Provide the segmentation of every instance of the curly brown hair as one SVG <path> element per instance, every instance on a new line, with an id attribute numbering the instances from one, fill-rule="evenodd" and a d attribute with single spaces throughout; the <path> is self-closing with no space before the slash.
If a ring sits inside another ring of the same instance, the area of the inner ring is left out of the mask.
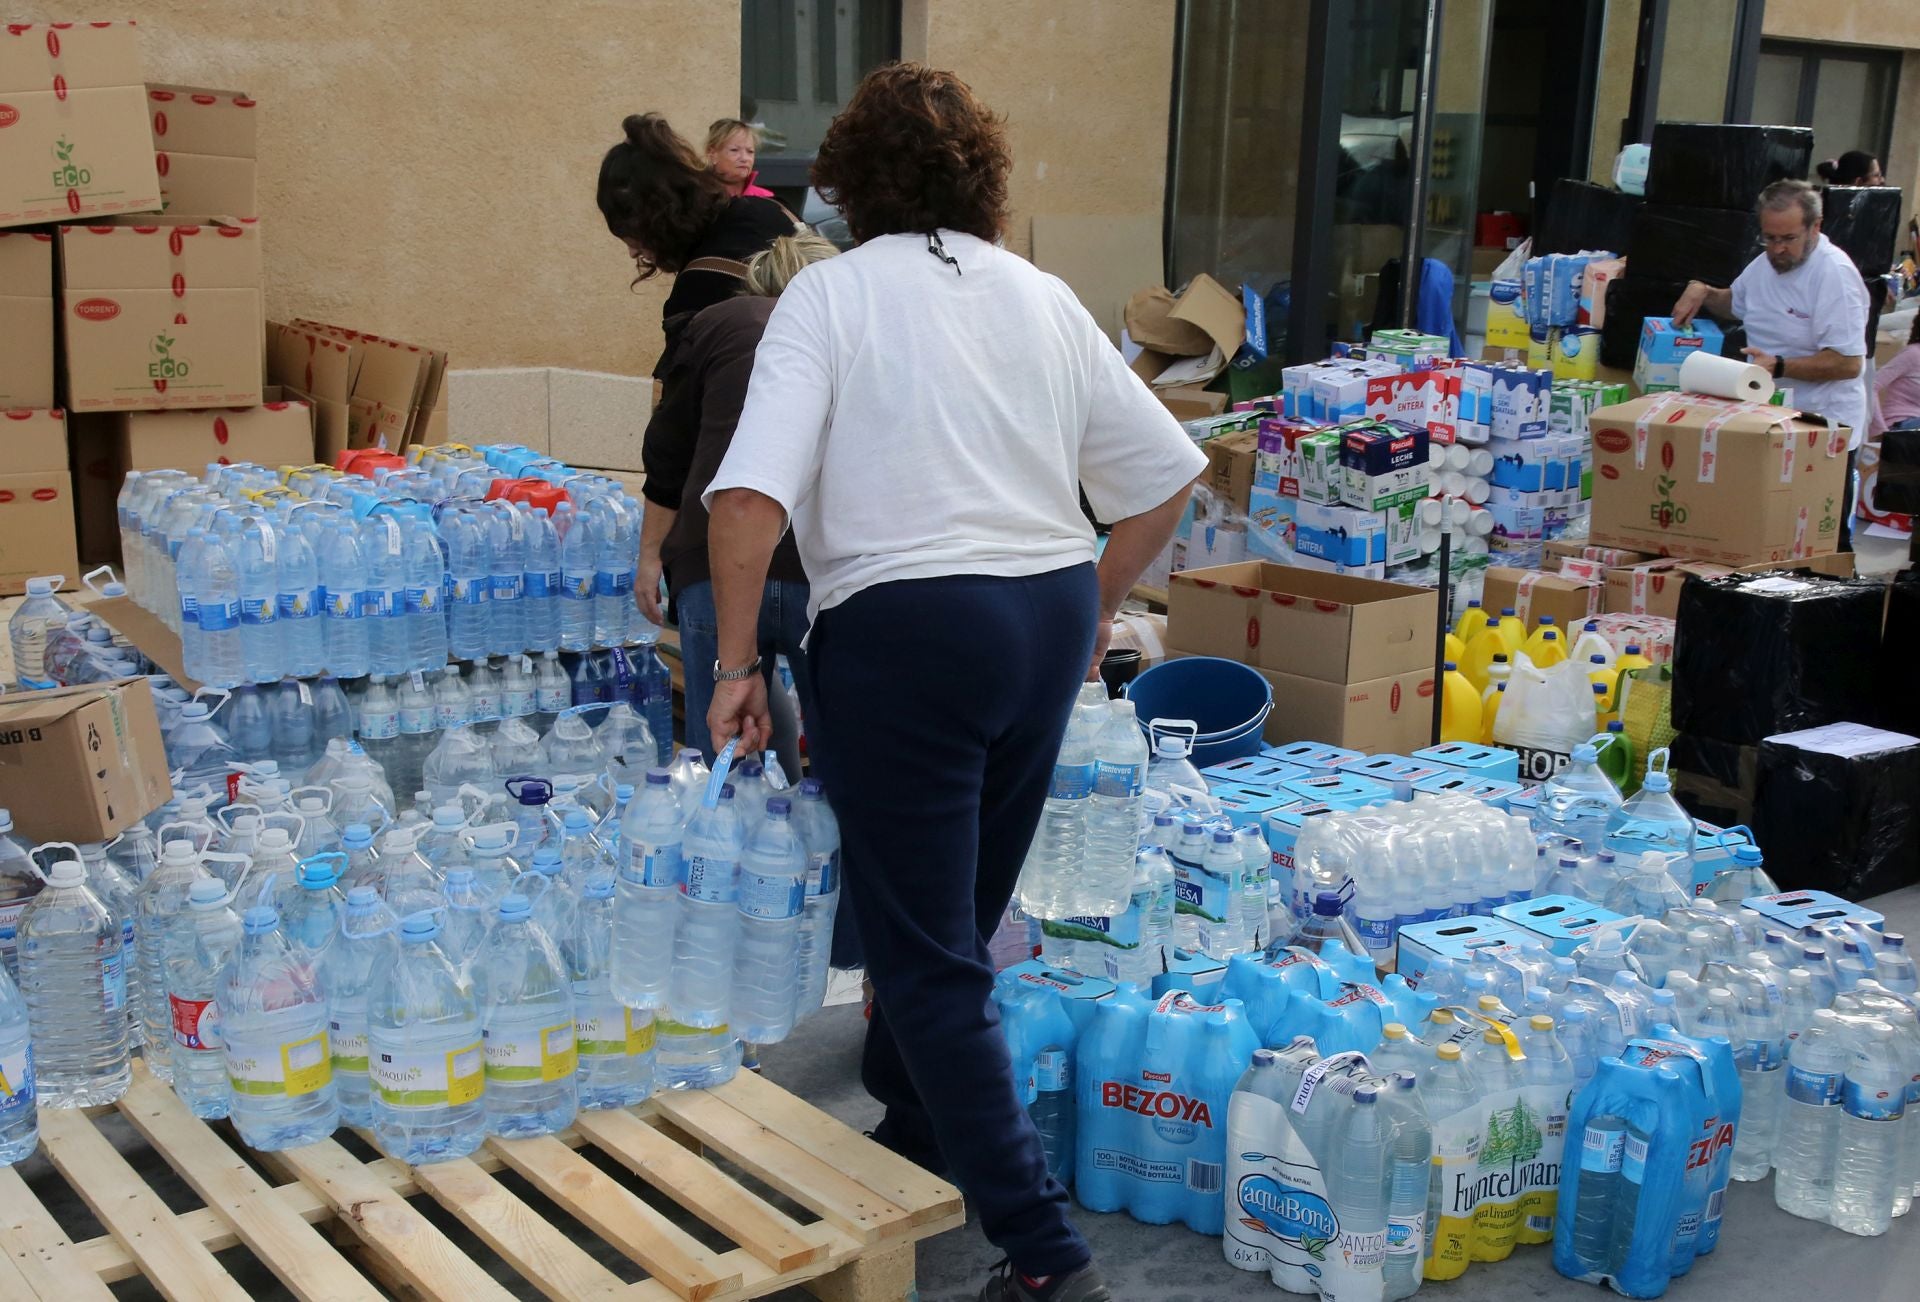
<path id="1" fill-rule="evenodd" d="M 631 240 L 644 251 L 635 258 L 640 273 L 635 284 L 660 272 L 679 273 L 701 236 L 732 199 L 723 182 L 659 114 L 648 113 L 628 116 L 622 123 L 624 138 L 605 154 L 598 176 L 596 200 L 609 229 L 616 237 Z"/>
<path id="2" fill-rule="evenodd" d="M 926 233 L 945 228 L 993 241 L 1003 236 L 1009 220 L 1007 181 L 1012 160 L 1002 119 L 979 101 L 968 85 L 951 73 L 911 62 L 897 62 L 880 67 L 864 77 L 846 108 L 831 123 L 812 167 L 812 183 L 826 201 L 841 209 L 857 242 L 892 233 Z"/>

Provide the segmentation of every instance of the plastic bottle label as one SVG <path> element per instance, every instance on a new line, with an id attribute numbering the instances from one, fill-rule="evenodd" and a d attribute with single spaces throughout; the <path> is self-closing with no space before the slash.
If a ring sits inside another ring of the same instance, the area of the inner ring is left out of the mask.
<path id="1" fill-rule="evenodd" d="M 176 1045 L 191 1051 L 221 1051 L 225 1045 L 220 1033 L 220 1020 L 218 1006 L 212 999 L 185 999 L 169 993 L 169 1003 L 173 1040 Z"/>
<path id="2" fill-rule="evenodd" d="M 1608 1130 L 1589 1126 L 1585 1128 L 1580 1163 L 1581 1171 L 1603 1174 L 1617 1173 L 1621 1170 L 1626 1136 L 1625 1130 Z"/>
<path id="3" fill-rule="evenodd" d="M 331 619 L 352 620 L 361 618 L 362 610 L 361 595 L 358 591 L 326 589 L 326 616 Z"/>
<path id="4" fill-rule="evenodd" d="M 708 858 L 703 856 L 694 855 L 686 857 L 684 890 L 687 895 L 695 899 L 711 902 L 731 903 L 737 899 L 737 866 L 734 861 Z"/>
<path id="5" fill-rule="evenodd" d="M 319 615 L 322 605 L 321 589 L 315 588 L 277 594 L 277 613 L 279 618 L 285 620 L 304 620 Z"/>
<path id="6" fill-rule="evenodd" d="M 1042 936 L 1104 945 L 1127 950 L 1138 949 L 1142 939 L 1142 918 L 1150 903 L 1150 892 L 1140 892 L 1133 897 L 1127 909 L 1117 916 L 1077 916 L 1056 920 L 1043 920 L 1041 926 Z M 1147 904 L 1142 903 L 1142 897 L 1147 897 Z"/>
<path id="7" fill-rule="evenodd" d="M 17 1046 L 0 1054 L 0 1116 L 20 1107 L 29 1108 L 35 1107 L 35 1088 L 30 1040 L 22 1039 Z"/>
<path id="8" fill-rule="evenodd" d="M 809 857 L 806 893 L 810 898 L 831 894 L 839 889 L 840 879 L 840 861 L 839 850 L 823 855 L 813 855 Z"/>
<path id="9" fill-rule="evenodd" d="M 535 697 L 538 711 L 545 713 L 557 713 L 570 707 L 571 699 L 571 690 L 568 684 L 537 687 Z"/>
<path id="10" fill-rule="evenodd" d="M 1647 1138 L 1627 1131 L 1622 1155 L 1621 1176 L 1630 1183 L 1638 1185 L 1644 1183 L 1649 1144 Z"/>
<path id="11" fill-rule="evenodd" d="M 121 950 L 102 958 L 103 1011 L 110 1013 L 124 1010 L 126 1006 L 126 977 L 124 943 Z"/>
<path id="12" fill-rule="evenodd" d="M 1141 795 L 1144 790 L 1144 765 L 1134 764 L 1117 764 L 1105 761 L 1099 761 L 1094 765 L 1093 792 L 1104 797 L 1119 798 L 1129 798 Z"/>
<path id="13" fill-rule="evenodd" d="M 469 1046 L 443 1053 L 398 1051 L 371 1053 L 368 1062 L 369 1083 L 376 1097 L 386 1105 L 399 1108 L 427 1108 L 464 1105 L 482 1098 L 485 1080 L 482 1042 L 476 1041 Z"/>
<path id="14" fill-rule="evenodd" d="M 652 1052 L 655 1041 L 655 1029 L 652 1017 L 644 1011 L 640 1013 L 641 1024 L 635 1025 L 635 1010 L 615 1004 L 575 1016 L 575 1039 L 578 1056 L 585 1058 L 615 1058 L 636 1056 Z M 584 999 L 576 982 L 576 1000 Z M 584 1001 L 577 1006 L 586 1008 Z"/>
<path id="15" fill-rule="evenodd" d="M 198 626 L 198 618 L 197 614 L 198 606 L 197 600 L 194 596 L 183 593 L 180 602 L 180 614 L 182 625 Z"/>
<path id="16" fill-rule="evenodd" d="M 356 1074 L 366 1074 L 369 1070 L 369 1038 L 365 1026 L 348 1030 L 337 1017 L 329 1021 L 329 1038 L 332 1066 L 335 1071 Z"/>
<path id="17" fill-rule="evenodd" d="M 555 596 L 559 588 L 560 576 L 559 571 L 526 571 L 523 577 L 524 594 L 527 599 L 541 599 Z"/>
<path id="18" fill-rule="evenodd" d="M 359 608 L 363 618 L 384 618 L 397 612 L 390 602 L 389 595 L 385 589 L 365 589 L 359 593 Z"/>
<path id="19" fill-rule="evenodd" d="M 505 1083 L 554 1082 L 574 1074 L 577 1064 L 574 1023 L 569 1021 L 535 1030 L 529 1034 L 515 1035 L 483 1029 L 486 1080 Z"/>
<path id="20" fill-rule="evenodd" d="M 798 917 L 804 906 L 805 882 L 802 878 L 753 872 L 742 867 L 738 875 L 737 896 L 740 913 L 753 917 L 776 920 Z"/>
<path id="21" fill-rule="evenodd" d="M 517 573 L 509 575 L 493 575 L 491 581 L 491 599 L 495 601 L 510 601 L 519 599 L 523 595 L 524 587 L 523 575 Z"/>
<path id="22" fill-rule="evenodd" d="M 1175 906 L 1178 913 L 1197 915 L 1205 922 L 1217 924 L 1225 922 L 1233 899 L 1237 894 L 1235 880 L 1212 873 L 1198 865 L 1175 860 Z"/>
<path id="23" fill-rule="evenodd" d="M 599 571 L 594 574 L 594 591 L 597 596 L 610 597 L 630 594 L 633 590 L 635 573 L 632 569 L 627 570 Z"/>
<path id="24" fill-rule="evenodd" d="M 449 599 L 453 605 L 476 606 L 485 603 L 490 593 L 489 581 L 485 578 L 452 577 Z"/>
<path id="25" fill-rule="evenodd" d="M 285 1042 L 270 1039 L 253 1042 L 228 1038 L 225 1044 L 227 1075 L 234 1093 L 260 1097 L 298 1097 L 320 1090 L 332 1082 L 331 1061 L 327 1033 L 323 1030 L 317 1034 L 297 1041 Z"/>
<path id="26" fill-rule="evenodd" d="M 502 713 L 508 717 L 522 717 L 533 713 L 536 707 L 534 693 L 528 689 L 510 687 L 503 692 L 502 703 Z"/>
<path id="27" fill-rule="evenodd" d="M 1899 1121 L 1903 1116 L 1905 1097 L 1905 1086 L 1883 1091 L 1847 1078 L 1842 1087 L 1842 1101 L 1847 1115 L 1852 1118 L 1874 1121 Z"/>
<path id="28" fill-rule="evenodd" d="M 589 600 L 594 596 L 595 575 L 590 571 L 585 573 L 566 573 L 562 576 L 560 595 L 564 598 L 572 600 Z"/>
<path id="29" fill-rule="evenodd" d="M 643 886 L 658 888 L 683 886 L 685 863 L 680 845 L 649 846 L 634 844 L 629 847 L 626 878 Z"/>
<path id="30" fill-rule="evenodd" d="M 360 733 L 363 738 L 379 740 L 396 736 L 399 730 L 399 713 L 390 711 L 369 715 L 363 714 L 360 721 Z"/>
<path id="31" fill-rule="evenodd" d="M 1816 1106 L 1830 1106 L 1840 1102 L 1842 1093 L 1842 1074 L 1812 1072 L 1789 1063 L 1785 1085 L 1787 1096 L 1790 1100 Z"/>
<path id="32" fill-rule="evenodd" d="M 1056 764 L 1053 769 L 1047 798 L 1059 800 L 1079 800 L 1090 796 L 1093 787 L 1095 764 Z"/>
<path id="33" fill-rule="evenodd" d="M 442 592 L 438 585 L 433 586 L 411 587 L 405 588 L 405 608 L 409 614 L 432 614 L 440 611 Z"/>
<path id="34" fill-rule="evenodd" d="M 278 599 L 274 595 L 265 597 L 244 597 L 240 604 L 240 617 L 242 625 L 251 626 L 267 626 L 273 624 L 278 612 Z"/>
<path id="35" fill-rule="evenodd" d="M 1068 1053 L 1058 1048 L 1047 1048 L 1038 1053 L 1035 1059 L 1034 1079 L 1037 1090 L 1043 1093 L 1051 1093 L 1065 1091 L 1071 1087 L 1071 1059 Z"/>
<path id="36" fill-rule="evenodd" d="M 236 601 L 199 603 L 196 616 L 198 625 L 202 632 L 221 632 L 237 627 L 240 617 L 240 604 Z"/>

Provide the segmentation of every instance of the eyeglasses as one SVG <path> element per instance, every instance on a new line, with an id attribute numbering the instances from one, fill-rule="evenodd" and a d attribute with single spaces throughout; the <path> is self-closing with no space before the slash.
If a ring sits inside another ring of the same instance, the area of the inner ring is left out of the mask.
<path id="1" fill-rule="evenodd" d="M 1797 244 L 1806 238 L 1807 232 L 1803 231 L 1789 235 L 1762 235 L 1755 241 L 1756 247 L 1769 248 L 1784 248 Z"/>

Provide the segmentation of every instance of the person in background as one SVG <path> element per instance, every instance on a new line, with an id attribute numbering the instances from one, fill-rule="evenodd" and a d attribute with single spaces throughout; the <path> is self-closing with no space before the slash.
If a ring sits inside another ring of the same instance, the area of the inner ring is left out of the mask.
<path id="1" fill-rule="evenodd" d="M 773 192 L 756 184 L 757 172 L 755 166 L 759 133 L 753 125 L 738 119 L 726 118 L 715 121 L 709 128 L 706 145 L 706 154 L 710 168 L 726 185 L 730 194 L 773 199 Z"/>
<path id="2" fill-rule="evenodd" d="M 1841 551 L 1850 550 L 1855 455 L 1867 426 L 1869 404 L 1864 381 L 1869 300 L 1860 274 L 1847 254 L 1820 233 L 1822 209 L 1819 192 L 1805 181 L 1781 180 L 1768 185 L 1757 199 L 1762 251 L 1727 288 L 1691 280 L 1671 312 L 1674 325 L 1684 328 L 1703 310 L 1720 319 L 1744 322 L 1747 333 L 1746 357 L 1791 390 L 1791 405 L 1849 428 L 1847 472 L 1843 494 L 1839 543 Z"/>
<path id="3" fill-rule="evenodd" d="M 1906 346 L 1876 369 L 1874 380 L 1876 401 L 1870 439 L 1876 442 L 1886 430 L 1920 428 L 1920 315 L 1916 315 Z"/>
<path id="4" fill-rule="evenodd" d="M 1850 150 L 1833 159 L 1816 164 L 1816 171 L 1823 185 L 1840 186 L 1883 186 L 1885 182 L 1880 162 L 1876 157 L 1862 150 Z"/>
<path id="5" fill-rule="evenodd" d="M 716 747 L 735 739 L 751 751 L 768 727 L 757 627 L 768 564 L 790 526 L 812 586 L 810 753 L 840 821 L 845 879 L 876 996 L 863 1059 L 863 1082 L 887 1110 L 873 1137 L 931 1170 L 949 1172 L 1007 1264 L 980 1296 L 990 1302 L 1109 1302 L 1112 1296 L 1068 1216 L 1067 1191 L 1051 1176 L 998 1025 L 989 944 L 1022 869 L 1078 686 L 1095 677 L 1121 600 L 1171 535 L 1205 459 L 1062 282 L 1000 246 L 1008 221 L 1009 150 L 1002 122 L 953 74 L 906 62 L 869 73 L 820 145 L 812 184 L 843 213 L 857 247 L 801 271 L 778 301 L 762 339 L 735 439 L 706 494 L 721 668 L 708 718 Z M 1096 567 L 1093 530 L 1078 507 L 1079 487 L 1112 530 Z"/>
<path id="6" fill-rule="evenodd" d="M 745 260 L 796 229 L 791 215 L 772 199 L 735 195 L 659 114 L 648 113 L 628 116 L 622 123 L 624 139 L 608 150 L 599 170 L 595 200 L 611 233 L 622 241 L 637 267 L 636 285 L 664 271 L 676 279 L 663 307 L 664 345 L 653 374 L 658 381 L 671 369 L 681 333 L 697 312 L 741 292 L 745 277 Z"/>
<path id="7" fill-rule="evenodd" d="M 810 233 L 783 237 L 748 262 L 747 292 L 700 311 L 686 327 L 673 366 L 664 377 L 662 398 L 648 425 L 643 446 L 645 512 L 635 592 L 643 615 L 658 626 L 670 612 L 679 626 L 684 670 L 688 740 L 715 756 L 702 727 L 713 692 L 713 668 L 717 655 L 714 595 L 708 567 L 708 516 L 701 497 L 729 448 L 754 366 L 754 355 L 779 294 L 802 268 L 838 252 L 828 240 Z M 760 605 L 757 649 L 770 690 L 776 655 L 787 655 L 805 715 L 811 712 L 803 642 L 807 629 L 808 584 L 790 534 L 774 550 Z M 797 782 L 802 774 L 797 736 L 791 726 L 776 727 L 773 743 L 790 780 Z M 658 593 L 663 572 L 670 605 L 663 613 Z"/>

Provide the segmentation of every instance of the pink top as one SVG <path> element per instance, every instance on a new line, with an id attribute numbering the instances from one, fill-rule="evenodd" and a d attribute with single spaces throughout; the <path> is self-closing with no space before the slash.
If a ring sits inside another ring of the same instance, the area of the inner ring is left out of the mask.
<path id="1" fill-rule="evenodd" d="M 1874 381 L 1877 409 L 1872 431 L 1875 438 L 1891 426 L 1905 420 L 1920 419 L 1920 345 L 1909 344 L 1886 363 L 1876 368 Z"/>

